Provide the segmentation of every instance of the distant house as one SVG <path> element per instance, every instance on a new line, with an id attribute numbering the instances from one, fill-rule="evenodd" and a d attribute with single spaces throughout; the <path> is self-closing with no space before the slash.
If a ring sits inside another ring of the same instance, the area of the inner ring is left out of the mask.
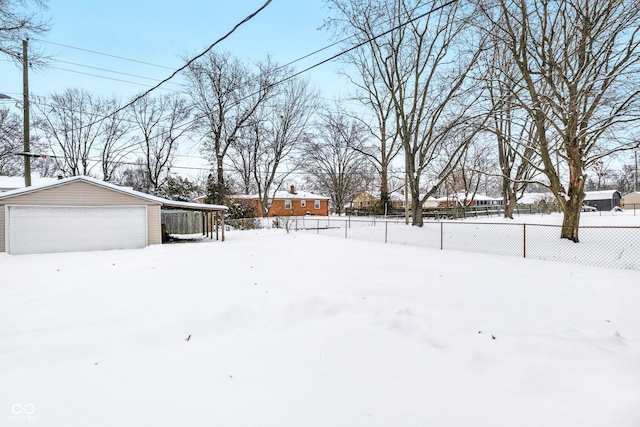
<path id="1" fill-rule="evenodd" d="M 631 209 L 640 210 L 640 192 L 632 192 L 622 197 L 622 204 L 624 209 Z"/>
<path id="2" fill-rule="evenodd" d="M 329 212 L 329 197 L 314 194 L 302 191 L 297 191 L 292 184 L 289 191 L 278 191 L 268 200 L 269 217 L 284 216 L 292 216 L 313 215 L 328 216 Z M 263 211 L 263 207 L 258 195 L 239 195 L 230 197 L 232 203 L 238 203 L 242 202 L 250 204 L 254 207 L 256 216 L 260 216 Z"/>
<path id="3" fill-rule="evenodd" d="M 439 200 L 433 197 L 428 197 L 423 203 L 422 207 L 424 208 L 422 209 L 433 209 L 438 207 L 439 205 Z"/>
<path id="4" fill-rule="evenodd" d="M 389 194 L 389 199 L 393 209 L 404 209 L 405 207 L 405 201 L 406 201 L 404 192 L 402 191 L 395 191 Z M 408 199 L 409 207 L 411 203 L 411 197 L 409 197 Z"/>
<path id="5" fill-rule="evenodd" d="M 518 204 L 525 205 L 536 205 L 542 202 L 551 203 L 555 203 L 555 196 L 550 192 L 541 192 L 533 193 L 528 192 L 521 194 L 518 200 Z"/>
<path id="6" fill-rule="evenodd" d="M 590 191 L 585 193 L 586 195 L 583 204 L 596 208 L 599 211 L 609 211 L 616 207 L 620 207 L 620 203 L 622 198 L 620 192 L 616 190 L 607 190 L 603 191 Z"/>
<path id="7" fill-rule="evenodd" d="M 378 203 L 379 199 L 371 193 L 365 191 L 358 194 L 353 200 L 350 207 L 356 209 L 360 209 L 374 206 Z"/>
<path id="8" fill-rule="evenodd" d="M 390 200 L 394 209 L 405 209 L 405 204 L 407 200 L 405 198 L 404 191 L 397 191 L 390 194 Z M 424 209 L 435 208 L 439 206 L 438 198 L 429 197 L 423 202 L 422 207 Z M 407 206 L 410 210 L 412 206 L 412 200 L 409 194 Z M 421 201 L 425 196 L 425 194 L 420 194 L 419 197 Z"/>
<path id="9" fill-rule="evenodd" d="M 476 195 L 461 193 L 452 195 L 443 197 L 436 199 L 439 207 L 471 206 L 488 206 L 499 205 L 503 203 L 503 198 L 495 198 L 480 194 L 474 194 Z"/>

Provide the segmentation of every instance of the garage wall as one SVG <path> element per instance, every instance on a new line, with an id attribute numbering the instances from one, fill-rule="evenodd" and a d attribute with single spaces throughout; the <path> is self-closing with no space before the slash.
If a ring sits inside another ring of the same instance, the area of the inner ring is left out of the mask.
<path id="1" fill-rule="evenodd" d="M 148 233 L 148 245 L 160 244 L 162 243 L 161 226 L 161 207 L 159 204 L 154 206 L 147 206 L 147 211 L 148 219 L 147 217 Z"/>
<path id="2" fill-rule="evenodd" d="M 40 190 L 2 200 L 3 205 L 31 205 L 36 206 L 40 205 L 55 206 L 106 206 L 147 205 L 147 233 L 149 245 L 161 243 L 161 223 L 160 204 L 149 201 L 90 183 L 80 181 L 76 181 Z M 0 252 L 5 252 L 5 206 L 0 207 Z"/>

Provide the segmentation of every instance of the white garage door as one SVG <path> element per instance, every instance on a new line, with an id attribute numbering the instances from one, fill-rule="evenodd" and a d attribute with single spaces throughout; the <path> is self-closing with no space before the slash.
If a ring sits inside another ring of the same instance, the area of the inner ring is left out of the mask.
<path id="1" fill-rule="evenodd" d="M 147 215 L 145 206 L 108 207 L 61 207 L 9 206 L 7 220 L 7 252 L 13 254 L 41 253 L 136 248 L 146 247 L 147 237 Z"/>

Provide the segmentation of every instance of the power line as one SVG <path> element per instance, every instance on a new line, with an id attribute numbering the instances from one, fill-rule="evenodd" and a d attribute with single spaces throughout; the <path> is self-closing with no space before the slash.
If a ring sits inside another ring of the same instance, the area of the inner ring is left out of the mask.
<path id="1" fill-rule="evenodd" d="M 218 44 L 228 38 L 232 34 L 241 26 L 252 19 L 268 6 L 273 0 L 267 0 L 261 7 L 238 23 L 228 32 L 223 36 L 217 40 L 202 52 L 189 60 L 181 67 L 177 69 L 169 76 L 142 94 L 136 97 L 126 105 L 117 110 L 111 114 L 116 114 L 121 111 L 130 106 L 156 89 L 173 78 L 179 73 L 189 67 L 193 63 L 206 54 Z"/>
<path id="2" fill-rule="evenodd" d="M 52 61 L 76 66 L 86 68 L 122 75 L 130 77 L 140 78 L 145 80 L 160 81 L 160 79 L 158 79 L 118 71 L 97 67 L 81 64 L 73 62 L 56 59 Z M 64 68 L 56 68 L 60 70 L 76 72 L 77 71 L 62 69 Z M 183 86 L 182 84 L 170 82 L 171 83 L 179 86 Z M 101 76 L 95 76 L 98 77 L 103 77 Z M 132 82 L 126 82 L 129 83 L 134 83 Z M 103 78 L 108 78 L 107 76 Z"/>
<path id="3" fill-rule="evenodd" d="M 115 55 L 105 53 L 83 48 L 68 45 L 39 39 L 33 39 L 36 41 L 49 44 L 61 46 L 67 48 L 83 51 L 95 54 L 118 59 L 131 62 L 142 64 L 165 69 L 173 70 L 175 68 L 142 61 L 137 60 Z"/>
<path id="4" fill-rule="evenodd" d="M 335 55 L 320 62 L 283 79 L 276 84 L 280 84 L 285 82 L 307 72 L 324 64 L 332 61 L 375 40 L 401 28 L 415 21 L 423 18 L 456 2 L 459 0 L 452 0 L 428 11 L 416 17 L 398 25 L 380 34 L 371 37 L 347 49 L 342 51 Z"/>
<path id="5" fill-rule="evenodd" d="M 59 67 L 50 67 L 58 70 L 64 71 L 100 78 L 108 80 L 120 82 L 130 84 L 146 87 L 152 87 L 151 85 L 135 82 L 109 77 L 79 71 L 75 70 L 67 69 Z M 161 88 L 160 89 L 169 91 L 180 92 L 175 89 Z M 109 116 L 104 117 L 108 118 Z M 92 68 L 94 67 L 89 67 Z M 145 77 L 140 77 L 143 78 Z"/>

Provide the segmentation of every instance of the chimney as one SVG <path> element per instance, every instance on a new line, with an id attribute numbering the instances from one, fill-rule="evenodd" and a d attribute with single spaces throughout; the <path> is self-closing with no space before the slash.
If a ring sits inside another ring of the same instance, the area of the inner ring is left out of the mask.
<path id="1" fill-rule="evenodd" d="M 63 175 L 59 174 L 57 177 L 58 180 L 62 180 L 63 179 Z"/>
<path id="2" fill-rule="evenodd" d="M 293 185 L 291 185 L 290 188 L 290 193 L 292 194 L 296 194 L 295 190 L 295 186 Z"/>

